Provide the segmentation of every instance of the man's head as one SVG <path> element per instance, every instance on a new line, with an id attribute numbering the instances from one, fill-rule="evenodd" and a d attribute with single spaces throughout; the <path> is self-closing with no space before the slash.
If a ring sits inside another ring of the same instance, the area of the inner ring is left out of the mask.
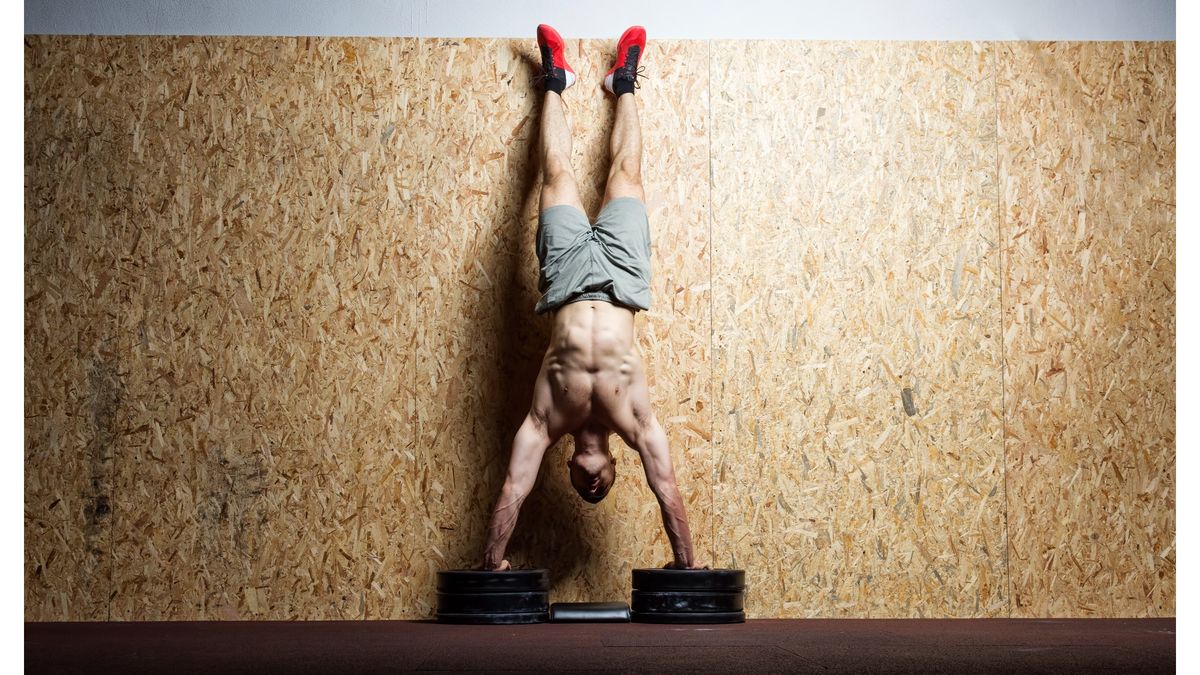
<path id="1" fill-rule="evenodd" d="M 587 426 L 574 433 L 575 447 L 572 457 L 567 460 L 571 484 L 585 501 L 596 504 L 606 496 L 615 480 L 615 459 L 609 449 L 609 430 L 603 427 Z"/>

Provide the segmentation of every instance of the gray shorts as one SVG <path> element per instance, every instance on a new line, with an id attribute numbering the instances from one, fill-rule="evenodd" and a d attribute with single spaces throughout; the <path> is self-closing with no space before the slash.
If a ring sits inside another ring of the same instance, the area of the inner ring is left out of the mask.
<path id="1" fill-rule="evenodd" d="M 651 272 L 650 265 L 651 245 L 646 207 L 641 201 L 632 197 L 620 197 L 612 200 L 603 207 L 594 226 L 584 213 L 571 205 L 555 205 L 542 211 L 539 218 L 536 247 L 540 265 L 539 288 L 543 295 L 535 307 L 535 313 L 550 312 L 568 303 L 586 300 L 602 300 L 637 311 L 649 309 Z"/>

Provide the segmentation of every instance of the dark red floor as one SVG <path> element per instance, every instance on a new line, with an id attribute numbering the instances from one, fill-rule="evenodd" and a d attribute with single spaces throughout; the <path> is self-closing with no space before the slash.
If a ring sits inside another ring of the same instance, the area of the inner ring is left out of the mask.
<path id="1" fill-rule="evenodd" d="M 507 627 L 452 626 L 426 622 L 235 622 L 25 623 L 26 672 L 69 673 L 295 673 L 432 671 L 679 672 L 960 673 L 1175 672 L 1175 619 L 978 620 L 756 620 L 741 624 L 713 626 L 671 626 L 632 624 L 549 624 Z"/>

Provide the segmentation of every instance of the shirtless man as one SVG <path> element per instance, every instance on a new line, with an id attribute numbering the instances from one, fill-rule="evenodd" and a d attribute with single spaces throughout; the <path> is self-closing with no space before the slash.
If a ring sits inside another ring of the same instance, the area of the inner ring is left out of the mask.
<path id="1" fill-rule="evenodd" d="M 676 483 L 665 432 L 652 411 L 642 359 L 634 336 L 634 312 L 650 307 L 650 239 L 641 178 L 641 139 L 634 90 L 647 33 L 639 25 L 629 29 L 619 39 L 617 62 L 605 77 L 605 88 L 616 96 L 616 116 L 610 144 L 611 164 L 601 211 L 594 226 L 587 220 L 570 164 L 571 140 L 560 94 L 577 79 L 565 60 L 563 39 L 552 27 L 540 25 L 537 34 L 543 65 L 544 100 L 541 115 L 540 153 L 543 178 L 537 239 L 542 297 L 535 308 L 536 313 L 553 312 L 553 333 L 535 385 L 531 409 L 514 437 L 507 476 L 491 518 L 482 568 L 501 571 L 511 568 L 503 556 L 524 500 L 534 486 L 544 452 L 568 432 L 574 436 L 574 453 L 567 463 L 572 485 L 584 500 L 595 504 L 607 495 L 615 479 L 615 459 L 609 449 L 609 433 L 615 433 L 640 455 L 648 484 L 658 500 L 674 558 L 666 567 L 697 568 L 684 503 Z"/>

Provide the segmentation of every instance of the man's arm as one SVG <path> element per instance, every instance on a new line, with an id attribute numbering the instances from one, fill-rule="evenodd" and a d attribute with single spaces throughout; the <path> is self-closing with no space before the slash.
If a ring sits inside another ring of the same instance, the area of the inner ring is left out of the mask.
<path id="1" fill-rule="evenodd" d="M 502 558 L 516 524 L 520 507 L 534 485 L 544 453 L 551 443 L 545 418 L 530 411 L 514 438 L 507 476 L 492 514 L 484 556 L 483 570 L 500 570 L 509 569 L 509 563 Z"/>
<path id="2" fill-rule="evenodd" d="M 694 556 L 691 536 L 682 496 L 678 489 L 670 456 L 666 434 L 655 417 L 651 416 L 634 443 L 634 449 L 640 453 L 648 484 L 659 502 L 664 526 L 672 547 L 674 557 L 673 568 L 693 568 L 699 566 Z"/>

